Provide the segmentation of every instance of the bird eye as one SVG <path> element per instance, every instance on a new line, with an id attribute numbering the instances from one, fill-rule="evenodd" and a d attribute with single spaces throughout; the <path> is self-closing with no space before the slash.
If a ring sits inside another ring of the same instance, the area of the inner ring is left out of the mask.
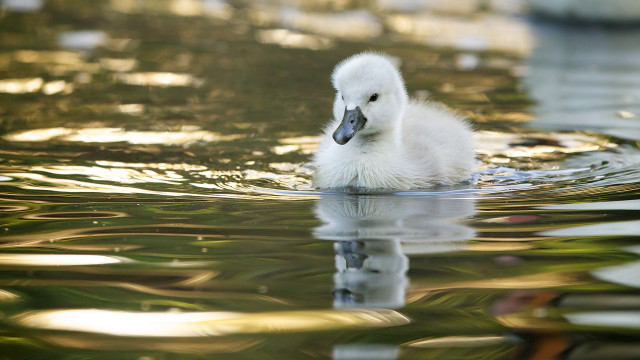
<path id="1" fill-rule="evenodd" d="M 369 102 L 373 102 L 377 100 L 378 98 L 378 94 L 374 94 L 369 98 Z"/>

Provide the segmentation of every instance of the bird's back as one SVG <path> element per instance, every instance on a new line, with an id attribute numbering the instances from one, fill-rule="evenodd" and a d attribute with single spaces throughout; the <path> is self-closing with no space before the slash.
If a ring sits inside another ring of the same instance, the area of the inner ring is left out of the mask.
<path id="1" fill-rule="evenodd" d="M 403 141 L 405 154 L 419 167 L 439 178 L 441 183 L 448 184 L 453 184 L 469 179 L 472 171 L 474 158 L 472 135 L 470 127 L 464 118 L 455 114 L 441 105 L 431 102 L 411 101 L 405 113 L 402 124 L 403 128 Z"/>

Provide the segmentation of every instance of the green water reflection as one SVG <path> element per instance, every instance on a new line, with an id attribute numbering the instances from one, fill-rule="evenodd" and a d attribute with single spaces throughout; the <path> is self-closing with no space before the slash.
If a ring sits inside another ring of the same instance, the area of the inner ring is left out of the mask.
<path id="1" fill-rule="evenodd" d="M 520 1 L 486 2 L 230 1 L 4 1 L 0 17 L 0 348 L 5 358 L 54 359 L 280 358 L 385 359 L 629 359 L 638 357 L 639 182 L 637 57 L 637 28 L 573 27 L 532 21 Z M 444 102 L 469 118 L 476 130 L 478 168 L 472 184 L 391 194 L 323 194 L 312 189 L 310 159 L 333 106 L 329 75 L 336 62 L 365 48 L 388 52 L 399 60 L 411 96 Z"/>

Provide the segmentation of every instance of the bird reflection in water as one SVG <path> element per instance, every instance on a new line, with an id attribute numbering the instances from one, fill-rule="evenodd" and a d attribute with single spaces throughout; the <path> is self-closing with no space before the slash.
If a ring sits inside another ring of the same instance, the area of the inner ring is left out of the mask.
<path id="1" fill-rule="evenodd" d="M 473 215 L 475 211 L 474 199 L 455 196 L 452 192 L 432 195 L 399 195 L 395 194 L 365 195 L 338 194 L 322 196 L 318 201 L 315 210 L 316 215 L 324 224 L 314 229 L 314 236 L 319 239 L 334 241 L 336 268 L 334 279 L 334 307 L 339 309 L 346 308 L 378 308 L 397 309 L 405 306 L 405 293 L 410 281 L 406 275 L 409 268 L 409 255 L 445 252 L 459 250 L 464 246 L 465 241 L 475 235 L 474 229 L 459 221 Z M 379 344 L 342 344 L 334 347 L 333 359 L 364 358 L 372 354 L 381 359 L 396 359 L 399 352 L 398 346 Z"/>

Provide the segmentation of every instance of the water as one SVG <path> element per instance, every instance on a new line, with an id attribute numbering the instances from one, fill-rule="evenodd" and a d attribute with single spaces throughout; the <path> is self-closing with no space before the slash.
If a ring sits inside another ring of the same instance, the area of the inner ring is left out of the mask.
<path id="1" fill-rule="evenodd" d="M 0 24 L 0 182 L 2 222 L 0 229 L 0 342 L 4 359 L 202 359 L 362 359 L 628 359 L 640 357 L 638 291 L 640 183 L 638 53 L 638 29 L 564 26 L 530 21 L 513 0 L 488 9 L 473 1 L 452 6 L 411 2 L 383 2 L 369 8 L 335 2 L 306 3 L 197 1 L 25 2 L 6 1 Z M 362 195 L 318 193 L 312 188 L 310 157 L 318 143 L 318 133 L 332 112 L 329 74 L 337 61 L 364 49 L 383 50 L 399 58 L 411 95 L 441 101 L 466 114 L 477 130 L 478 169 L 472 184 L 420 191 Z"/>

